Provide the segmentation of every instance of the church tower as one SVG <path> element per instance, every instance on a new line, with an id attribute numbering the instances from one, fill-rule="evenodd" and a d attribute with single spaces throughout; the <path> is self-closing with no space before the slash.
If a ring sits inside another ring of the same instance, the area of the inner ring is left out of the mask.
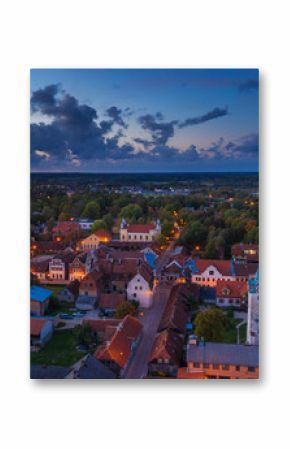
<path id="1" fill-rule="evenodd" d="M 259 274 L 257 270 L 255 278 L 249 280 L 248 283 L 249 288 L 248 293 L 248 314 L 247 335 L 247 344 L 252 345 L 259 345 Z"/>

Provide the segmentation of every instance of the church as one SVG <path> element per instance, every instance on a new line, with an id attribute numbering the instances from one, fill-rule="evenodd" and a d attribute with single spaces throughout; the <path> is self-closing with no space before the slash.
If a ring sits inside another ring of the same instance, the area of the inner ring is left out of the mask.
<path id="1" fill-rule="evenodd" d="M 158 218 L 155 224 L 151 223 L 152 224 L 127 224 L 125 219 L 123 217 L 121 221 L 119 235 L 120 241 L 127 242 L 131 241 L 140 242 L 151 242 L 155 240 L 159 236 L 161 232 L 161 226 L 160 221 Z"/>

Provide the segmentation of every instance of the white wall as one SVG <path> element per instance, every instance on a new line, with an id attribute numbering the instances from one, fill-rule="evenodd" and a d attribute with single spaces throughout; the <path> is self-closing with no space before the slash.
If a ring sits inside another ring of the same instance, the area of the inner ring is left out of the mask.
<path id="1" fill-rule="evenodd" d="M 141 307 L 147 308 L 151 306 L 152 304 L 152 296 L 153 294 L 147 281 L 139 274 L 138 274 L 128 283 L 127 290 L 127 295 L 128 299 L 132 300 L 134 299 L 138 301 L 139 301 L 140 308 Z"/>

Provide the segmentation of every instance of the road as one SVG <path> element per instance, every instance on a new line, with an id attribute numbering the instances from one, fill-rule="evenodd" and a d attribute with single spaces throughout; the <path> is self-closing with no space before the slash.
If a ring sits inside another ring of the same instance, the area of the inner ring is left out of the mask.
<path id="1" fill-rule="evenodd" d="M 143 334 L 140 342 L 125 372 L 122 377 L 129 379 L 139 379 L 145 377 L 147 373 L 147 368 L 148 362 L 160 321 L 168 299 L 170 291 L 166 285 L 167 284 L 160 284 L 155 289 L 153 297 L 153 303 L 150 309 L 145 310 L 144 316 L 139 318 L 143 325 Z"/>

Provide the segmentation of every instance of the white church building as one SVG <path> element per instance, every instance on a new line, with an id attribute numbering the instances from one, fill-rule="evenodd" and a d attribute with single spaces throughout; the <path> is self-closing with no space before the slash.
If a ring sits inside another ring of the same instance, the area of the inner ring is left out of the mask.
<path id="1" fill-rule="evenodd" d="M 151 223 L 152 224 L 127 224 L 125 219 L 122 218 L 120 227 L 119 234 L 120 241 L 129 242 L 151 242 L 155 240 L 157 236 L 161 234 L 161 225 L 158 219 L 155 224 Z"/>
<path id="2" fill-rule="evenodd" d="M 256 276 L 248 281 L 249 288 L 248 295 L 248 314 L 247 335 L 247 344 L 254 345 L 259 345 L 259 274 L 257 270 Z"/>

